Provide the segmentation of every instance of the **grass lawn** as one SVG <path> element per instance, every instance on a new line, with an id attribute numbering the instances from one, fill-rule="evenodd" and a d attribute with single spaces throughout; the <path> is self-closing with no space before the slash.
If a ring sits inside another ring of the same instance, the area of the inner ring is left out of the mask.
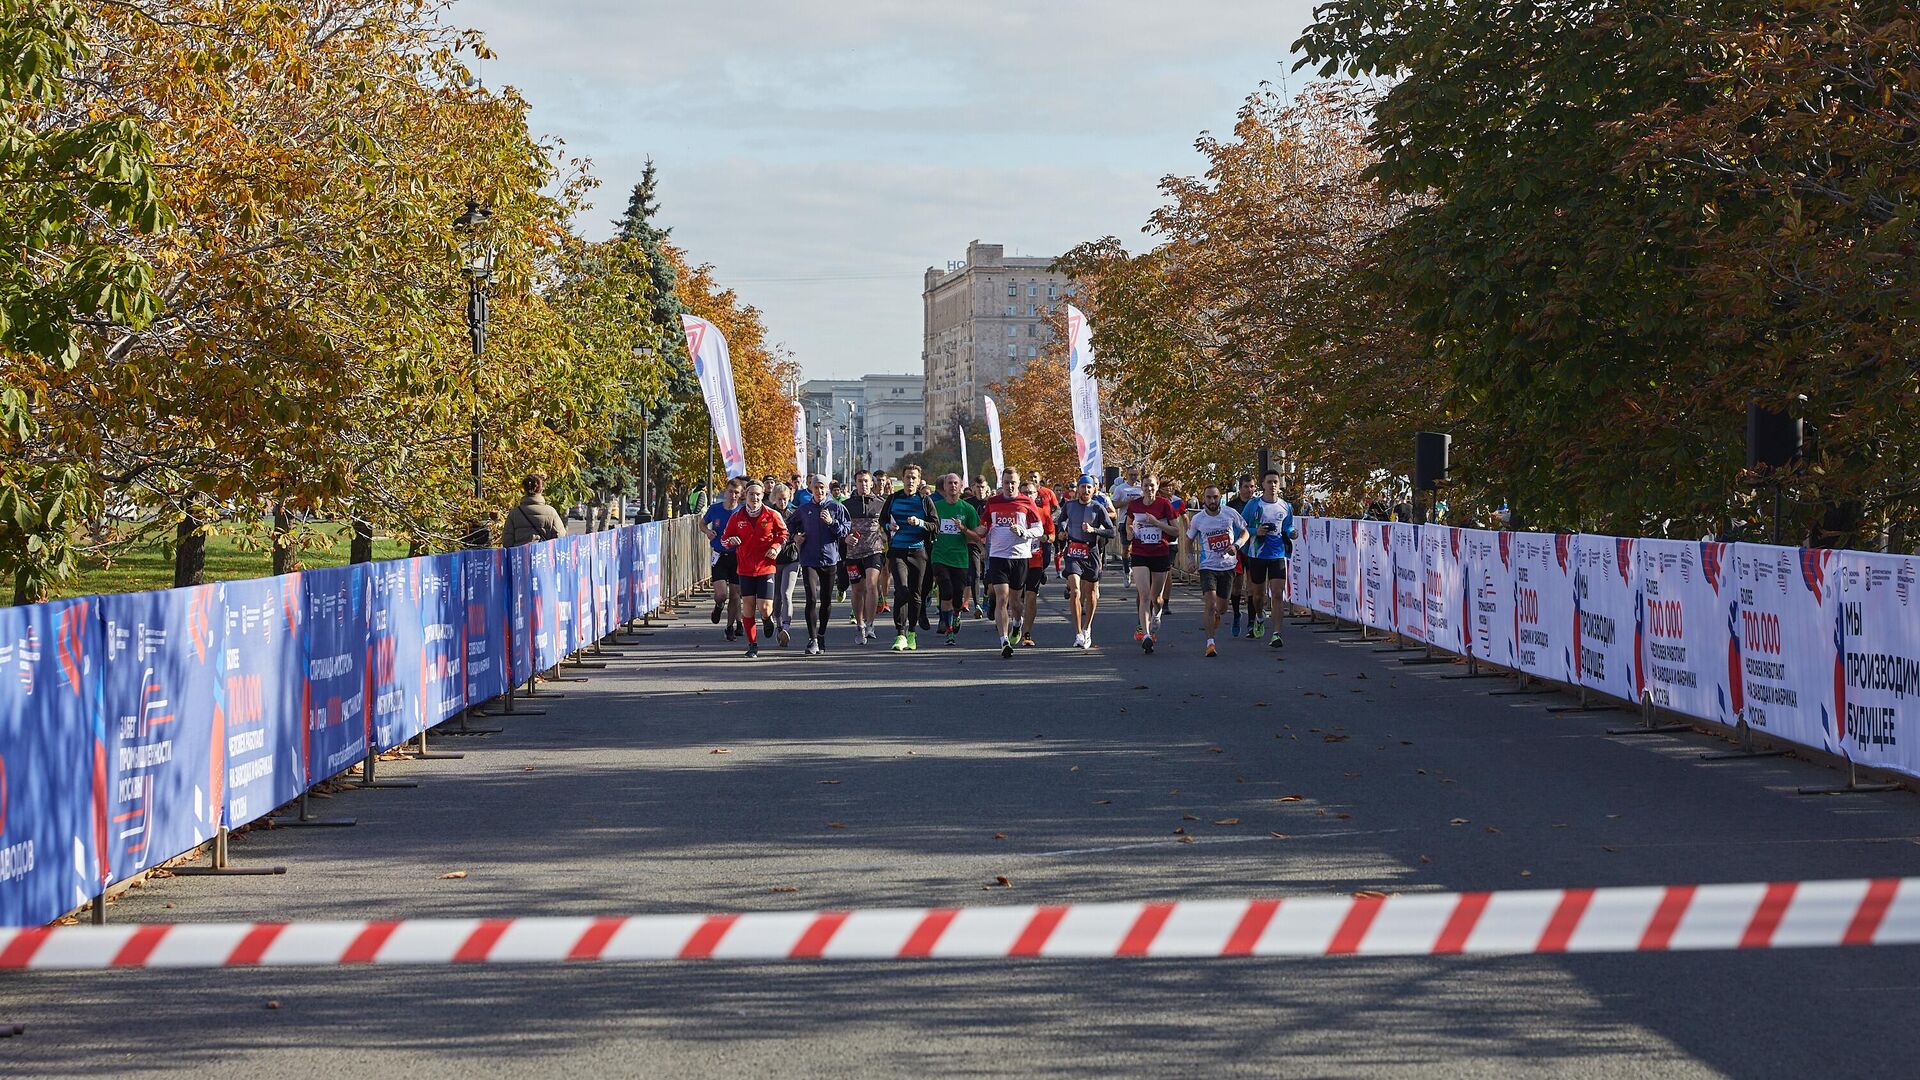
<path id="1" fill-rule="evenodd" d="M 110 560 L 84 559 L 79 575 L 59 592 L 63 596 L 146 591 L 173 587 L 173 552 L 169 545 L 155 543 L 121 550 Z M 216 532 L 207 539 L 205 569 L 208 580 L 232 580 L 268 576 L 271 572 L 271 556 L 263 530 L 258 534 Z M 346 564 L 349 558 L 351 535 L 346 525 L 318 525 L 304 531 L 303 539 L 310 545 L 299 551 L 298 563 L 307 570 Z M 374 544 L 374 559 L 382 560 L 406 557 L 406 545 L 378 537 Z"/>

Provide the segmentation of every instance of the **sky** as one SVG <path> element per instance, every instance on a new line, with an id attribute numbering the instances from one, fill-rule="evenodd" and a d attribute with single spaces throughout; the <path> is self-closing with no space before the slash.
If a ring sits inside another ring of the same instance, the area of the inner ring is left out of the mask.
<path id="1" fill-rule="evenodd" d="M 576 224 L 589 239 L 605 238 L 649 156 L 660 170 L 662 218 L 679 244 L 762 311 L 772 339 L 790 349 L 807 379 L 921 371 L 923 272 L 963 257 L 970 240 L 1005 244 L 1008 254 L 1055 256 L 1077 243 L 1113 234 L 1138 251 L 1161 177 L 1204 170 L 1192 143 L 1203 130 L 1227 131 L 1243 99 L 1266 82 L 1297 89 L 1309 73 L 1292 71 L 1288 49 L 1309 20 L 1313 0 L 1098 0 L 1009 3 L 978 0 L 713 0 L 669 5 L 616 0 L 457 0 L 450 21 L 482 30 L 496 55 L 480 71 L 489 87 L 514 86 L 531 102 L 534 133 L 563 140 L 567 154 L 591 159 L 598 204 Z"/>

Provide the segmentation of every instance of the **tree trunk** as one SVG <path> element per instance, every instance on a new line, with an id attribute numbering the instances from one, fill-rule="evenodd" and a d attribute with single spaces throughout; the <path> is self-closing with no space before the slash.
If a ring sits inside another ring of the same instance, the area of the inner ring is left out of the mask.
<path id="1" fill-rule="evenodd" d="M 205 583 L 205 523 L 194 510 L 189 510 L 177 526 L 176 533 L 176 548 L 173 585 L 177 588 Z"/>
<path id="2" fill-rule="evenodd" d="M 408 558 L 416 558 L 427 554 L 427 546 L 424 541 L 416 538 L 409 541 L 408 550 Z"/>
<path id="3" fill-rule="evenodd" d="M 356 517 L 351 522 L 352 530 L 352 538 L 350 548 L 350 562 L 356 564 L 373 562 L 374 531 L 371 522 Z"/>
<path id="4" fill-rule="evenodd" d="M 291 527 L 291 516 L 283 504 L 276 501 L 273 512 L 272 551 L 272 575 L 279 576 L 292 572 L 296 568 L 297 562 L 292 546 Z"/>

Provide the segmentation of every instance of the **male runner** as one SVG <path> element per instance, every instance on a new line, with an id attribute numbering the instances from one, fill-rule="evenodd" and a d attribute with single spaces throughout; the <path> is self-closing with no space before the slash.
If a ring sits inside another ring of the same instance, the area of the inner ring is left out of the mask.
<path id="1" fill-rule="evenodd" d="M 863 643 L 873 639 L 887 538 L 880 522 L 886 500 L 873 492 L 873 474 L 863 470 L 855 475 L 855 493 L 844 501 L 850 520 L 850 530 L 844 547 L 848 578 L 851 590 L 857 641 Z"/>
<path id="2" fill-rule="evenodd" d="M 1068 589 L 1069 612 L 1076 631 L 1074 645 L 1081 650 L 1092 650 L 1091 627 L 1097 604 L 1105 541 L 1116 533 L 1116 527 L 1110 509 L 1102 500 L 1096 499 L 1097 485 L 1092 475 L 1081 475 L 1075 486 L 1074 499 L 1062 505 L 1058 514 L 1056 535 L 1063 547 L 1062 570 Z"/>
<path id="3" fill-rule="evenodd" d="M 834 583 L 836 596 L 843 600 L 847 595 L 849 582 L 848 580 L 844 546 L 840 550 L 840 562 L 835 566 Z M 840 480 L 835 479 L 829 482 L 828 490 L 831 500 L 844 506 L 846 495 L 845 487 Z"/>
<path id="4" fill-rule="evenodd" d="M 971 612 L 973 618 L 980 619 L 985 617 L 983 600 L 984 584 L 985 531 L 983 527 L 968 544 L 969 558 L 965 600 L 962 605 L 962 610 Z M 984 478 L 975 479 L 964 500 L 975 510 L 977 521 L 984 522 L 987 497 L 991 494 Z"/>
<path id="5" fill-rule="evenodd" d="M 841 570 L 841 546 L 851 525 L 844 506 L 829 496 L 827 481 L 817 474 L 812 481 L 812 499 L 805 505 L 797 504 L 788 517 L 789 532 L 798 539 L 800 568 L 805 598 L 805 623 L 809 638 L 806 655 L 817 655 L 825 651 L 826 630 L 830 619 L 835 579 L 845 576 Z"/>
<path id="6" fill-rule="evenodd" d="M 712 547 L 711 581 L 715 604 L 709 621 L 719 624 L 724 607 L 727 617 L 726 641 L 736 640 L 740 626 L 741 596 L 738 583 L 737 562 L 734 551 L 722 543 L 722 534 L 731 518 L 738 508 L 746 480 L 737 477 L 729 479 L 725 487 L 722 501 L 710 504 L 703 514 L 702 525 Z"/>
<path id="7" fill-rule="evenodd" d="M 932 572 L 938 586 L 941 600 L 940 629 L 948 646 L 955 645 L 971 561 L 971 544 L 984 535 L 980 528 L 980 516 L 973 506 L 961 496 L 961 479 L 958 474 L 950 473 L 940 477 L 939 488 L 941 498 L 935 501 L 934 510 L 938 523 L 932 546 Z"/>
<path id="8" fill-rule="evenodd" d="M 1136 466 L 1126 468 L 1112 486 L 1112 503 L 1121 526 L 1120 560 L 1122 573 L 1128 587 L 1132 588 L 1131 573 L 1131 560 L 1129 548 L 1130 532 L 1123 510 L 1143 493 L 1140 481 L 1140 469 Z"/>
<path id="9" fill-rule="evenodd" d="M 743 599 L 742 625 L 748 644 L 745 655 L 750 659 L 758 656 L 758 620 L 771 610 L 776 566 L 774 557 L 788 536 L 782 512 L 764 504 L 764 484 L 755 480 L 746 485 L 744 502 L 728 522 L 722 533 L 722 545 L 731 550 L 737 562 L 740 592 Z"/>
<path id="10" fill-rule="evenodd" d="M 1040 512 L 1044 534 L 1030 558 L 1025 590 L 1016 602 L 1014 635 L 1023 647 L 1032 647 L 1036 644 L 1031 630 L 1037 621 L 1037 602 L 1039 593 L 1046 581 L 1046 571 L 1053 538 L 1053 517 L 1040 502 L 1040 485 L 1030 480 L 1021 485 L 1021 493 L 1033 502 Z"/>
<path id="11" fill-rule="evenodd" d="M 1014 644 L 1008 633 L 1014 604 L 1025 589 L 1028 567 L 1036 540 L 1046 533 L 1038 509 L 1029 499 L 1019 493 L 1019 471 L 1010 467 L 1003 470 L 1000 489 L 988 500 L 986 523 L 988 527 L 986 581 L 992 593 L 996 626 L 999 632 L 1003 658 L 1012 658 Z"/>
<path id="12" fill-rule="evenodd" d="M 892 652 L 917 650 L 917 631 L 929 570 L 927 546 L 931 529 L 936 526 L 932 500 L 920 493 L 920 467 L 909 463 L 903 471 L 903 487 L 889 497 L 884 505 L 881 522 L 888 534 L 887 563 L 893 591 L 893 615 L 896 632 Z"/>
<path id="13" fill-rule="evenodd" d="M 1209 485 L 1203 490 L 1203 508 L 1192 515 L 1186 532 L 1198 545 L 1199 574 L 1205 606 L 1206 657 L 1217 656 L 1215 635 L 1228 601 L 1239 560 L 1238 551 L 1250 537 L 1243 517 L 1222 505 L 1218 486 Z"/>
<path id="14" fill-rule="evenodd" d="M 1231 592 L 1232 621 L 1231 636 L 1238 637 L 1240 633 L 1242 604 L 1245 597 L 1245 559 L 1237 561 Z M 1246 504 L 1256 497 L 1253 477 L 1249 473 L 1238 476 L 1235 495 L 1227 501 L 1227 506 L 1237 514 L 1242 513 Z M 1258 637 L 1257 631 L 1250 630 L 1249 637 Z"/>
<path id="15" fill-rule="evenodd" d="M 1177 536 L 1179 527 L 1170 503 L 1158 494 L 1159 483 L 1157 475 L 1150 474 L 1145 478 L 1143 494 L 1126 506 L 1124 512 L 1130 535 L 1131 578 L 1136 594 L 1138 624 L 1135 635 L 1145 653 L 1153 653 L 1162 612 L 1159 600 L 1171 570 L 1172 550 L 1170 538 Z"/>
<path id="16" fill-rule="evenodd" d="M 1256 602 L 1262 601 L 1272 620 L 1269 647 L 1282 647 L 1281 625 L 1285 599 L 1287 559 L 1296 530 L 1292 508 L 1280 495 L 1280 474 L 1270 469 L 1261 477 L 1262 495 L 1243 508 L 1243 517 L 1253 537 L 1248 549 L 1248 580 Z"/>

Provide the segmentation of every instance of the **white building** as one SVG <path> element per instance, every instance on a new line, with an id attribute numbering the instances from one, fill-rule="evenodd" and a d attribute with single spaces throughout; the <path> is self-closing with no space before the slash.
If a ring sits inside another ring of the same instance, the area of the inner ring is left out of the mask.
<path id="1" fill-rule="evenodd" d="M 823 466 L 823 434 L 830 429 L 833 434 L 835 475 L 846 480 L 855 469 L 885 469 L 890 471 L 927 450 L 924 377 L 913 375 L 875 374 L 856 380 L 811 380 L 801 385 L 799 398 L 808 424 L 810 468 L 817 471 Z"/>

